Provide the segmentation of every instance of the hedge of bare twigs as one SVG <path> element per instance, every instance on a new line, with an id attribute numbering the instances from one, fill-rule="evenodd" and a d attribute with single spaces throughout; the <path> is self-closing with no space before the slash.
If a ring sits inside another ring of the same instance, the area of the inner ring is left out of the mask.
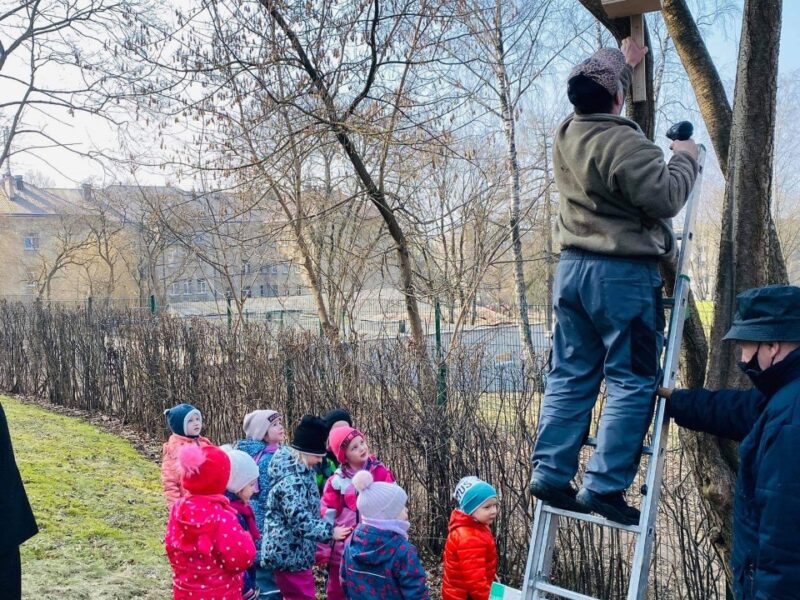
<path id="1" fill-rule="evenodd" d="M 162 411 L 178 402 L 192 402 L 205 414 L 205 433 L 219 443 L 239 438 L 242 415 L 255 408 L 273 408 L 286 414 L 290 425 L 306 413 L 321 413 L 337 405 L 348 408 L 376 451 L 410 493 L 414 540 L 431 562 L 440 554 L 452 505 L 450 493 L 460 476 L 477 473 L 500 490 L 501 512 L 495 528 L 503 580 L 518 584 L 524 567 L 533 503 L 526 490 L 530 472 L 529 456 L 535 431 L 540 373 L 527 373 L 511 388 L 517 391 L 484 392 L 481 387 L 481 348 L 465 348 L 448 358 L 447 401 L 438 403 L 434 369 L 420 365 L 402 340 L 333 344 L 319 336 L 270 329 L 267 325 L 248 325 L 235 332 L 210 324 L 133 311 L 75 310 L 2 302 L 0 306 L 0 391 L 44 398 L 55 404 L 113 415 L 148 433 L 167 436 Z M 684 472 L 677 447 L 669 463 L 652 578 L 651 598 L 721 598 L 721 578 L 691 480 Z M 559 582 L 607 598 L 624 597 L 626 568 L 632 549 L 629 539 L 594 528 L 571 528 L 560 535 L 555 568 Z"/>

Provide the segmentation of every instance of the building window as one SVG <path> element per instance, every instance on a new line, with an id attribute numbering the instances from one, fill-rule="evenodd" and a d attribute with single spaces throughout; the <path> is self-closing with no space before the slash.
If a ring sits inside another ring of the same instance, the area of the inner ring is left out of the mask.
<path id="1" fill-rule="evenodd" d="M 24 240 L 24 251 L 35 251 L 39 249 L 40 240 L 38 233 L 30 233 L 25 235 Z"/>
<path id="2" fill-rule="evenodd" d="M 250 286 L 245 286 L 242 291 L 242 294 L 243 298 L 251 298 L 252 296 L 252 291 Z"/>
<path id="3" fill-rule="evenodd" d="M 196 286 L 197 284 L 197 293 L 199 294 L 203 294 L 207 293 L 207 284 L 205 279 L 197 279 Z"/>
<path id="4" fill-rule="evenodd" d="M 190 280 L 184 280 L 183 283 L 183 295 L 186 296 L 191 294 L 192 292 L 192 281 Z"/>
<path id="5" fill-rule="evenodd" d="M 272 265 L 270 269 L 271 274 L 277 274 L 278 272 L 278 265 Z"/>
<path id="6" fill-rule="evenodd" d="M 37 285 L 37 279 L 35 271 L 28 271 L 27 274 L 26 287 L 30 290 L 35 289 Z"/>
<path id="7" fill-rule="evenodd" d="M 178 282 L 173 282 L 170 286 L 170 295 L 176 296 L 180 294 L 180 283 Z"/>
<path id="8" fill-rule="evenodd" d="M 245 261 L 242 266 L 242 270 L 241 273 L 245 275 L 249 275 L 252 271 L 252 267 L 249 262 Z"/>
<path id="9" fill-rule="evenodd" d="M 282 268 L 282 273 L 284 274 L 288 274 L 289 272 L 289 264 L 287 263 L 283 263 Z"/>

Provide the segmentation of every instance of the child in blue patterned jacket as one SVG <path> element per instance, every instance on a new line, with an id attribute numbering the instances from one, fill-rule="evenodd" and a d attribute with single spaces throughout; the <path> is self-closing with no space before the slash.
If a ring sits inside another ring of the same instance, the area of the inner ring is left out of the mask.
<path id="1" fill-rule="evenodd" d="M 267 500 L 271 486 L 271 482 L 268 471 L 271 460 L 285 439 L 285 433 L 281 414 L 273 410 L 255 410 L 244 417 L 243 426 L 246 438 L 237 442 L 233 447 L 250 455 L 258 466 L 259 472 L 255 492 L 250 500 L 259 532 L 263 534 L 263 526 Z M 270 600 L 278 600 L 280 596 L 272 571 L 257 564 L 256 569 L 256 583 L 261 593 L 261 597 Z"/>
<path id="2" fill-rule="evenodd" d="M 321 418 L 306 414 L 296 429 L 290 446 L 280 446 L 269 465 L 269 474 L 272 486 L 267 499 L 261 551 L 261 565 L 274 571 L 275 579 L 283 600 L 316 600 L 315 586 L 312 568 L 314 564 L 317 543 L 345 539 L 353 529 L 349 527 L 335 527 L 321 518 L 319 491 L 316 484 L 313 468 L 327 453 L 326 445 L 329 428 Z"/>

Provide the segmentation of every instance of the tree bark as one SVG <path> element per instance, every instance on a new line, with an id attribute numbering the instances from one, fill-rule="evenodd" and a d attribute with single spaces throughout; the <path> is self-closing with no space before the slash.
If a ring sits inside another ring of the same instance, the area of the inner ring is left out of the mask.
<path id="1" fill-rule="evenodd" d="M 734 315 L 736 295 L 743 290 L 768 284 L 773 276 L 785 276 L 785 265 L 781 270 L 782 258 L 770 214 L 781 14 L 781 0 L 747 0 L 744 5 L 728 157 L 724 212 L 715 296 L 715 309 L 710 358 L 706 386 L 713 389 L 750 386 L 737 367 L 734 344 L 722 341 Z M 696 468 L 698 477 L 704 477 L 707 485 L 701 487 L 710 515 L 718 529 L 715 547 L 728 565 L 732 546 L 732 509 L 737 458 L 734 444 L 721 440 L 705 440 L 707 460 L 700 454 Z M 715 464 L 719 468 L 710 474 L 706 469 Z"/>
<path id="2" fill-rule="evenodd" d="M 516 143 L 516 135 L 514 117 L 512 110 L 509 85 L 505 61 L 501 2 L 497 0 L 495 6 L 495 63 L 494 68 L 498 83 L 498 94 L 500 102 L 507 155 L 508 190 L 510 203 L 509 228 L 514 266 L 515 299 L 517 307 L 518 326 L 520 338 L 528 365 L 532 367 L 535 363 L 535 353 L 531 336 L 526 289 L 520 227 L 521 204 L 520 181 L 520 171 Z"/>
<path id="3" fill-rule="evenodd" d="M 727 172 L 728 152 L 732 119 L 732 111 L 721 79 L 685 0 L 662 0 L 662 14 L 673 43 L 691 82 L 702 117 L 710 136 L 711 142 L 718 159 L 724 177 Z"/>

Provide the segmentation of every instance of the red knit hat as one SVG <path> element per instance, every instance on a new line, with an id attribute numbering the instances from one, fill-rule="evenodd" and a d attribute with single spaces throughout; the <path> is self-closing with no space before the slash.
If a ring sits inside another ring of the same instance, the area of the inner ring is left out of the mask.
<path id="1" fill-rule="evenodd" d="M 231 465 L 228 455 L 222 450 L 215 446 L 200 446 L 193 444 L 189 444 L 180 449 L 178 456 L 178 462 L 182 471 L 181 483 L 185 490 L 195 495 L 210 495 L 221 494 L 225 492 L 230 475 Z"/>
<path id="2" fill-rule="evenodd" d="M 346 462 L 346 451 L 352 441 L 358 437 L 364 438 L 364 435 L 358 430 L 351 427 L 342 426 L 331 430 L 328 440 L 329 447 L 336 457 L 340 464 Z"/>

